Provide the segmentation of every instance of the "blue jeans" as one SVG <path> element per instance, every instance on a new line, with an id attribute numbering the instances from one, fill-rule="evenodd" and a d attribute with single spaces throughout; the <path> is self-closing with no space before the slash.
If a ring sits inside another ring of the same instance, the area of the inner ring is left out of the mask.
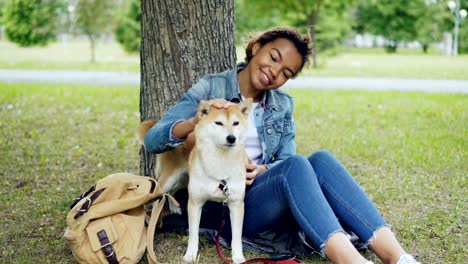
<path id="1" fill-rule="evenodd" d="M 312 246 L 323 254 L 324 247 L 329 237 L 336 232 L 344 231 L 342 225 L 347 225 L 366 245 L 371 239 L 375 231 L 387 224 L 374 205 L 362 189 L 336 158 L 329 151 L 319 151 L 306 158 L 300 155 L 294 155 L 285 160 L 257 177 L 253 184 L 247 188 L 245 199 L 245 212 L 243 230 L 243 235 L 246 236 L 265 231 L 283 224 L 292 216 L 312 243 Z"/>

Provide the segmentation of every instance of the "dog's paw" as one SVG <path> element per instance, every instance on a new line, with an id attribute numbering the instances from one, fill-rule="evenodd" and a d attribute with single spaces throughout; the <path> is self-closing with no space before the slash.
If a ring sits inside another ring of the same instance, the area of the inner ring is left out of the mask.
<path id="1" fill-rule="evenodd" d="M 195 263 L 197 259 L 197 252 L 191 252 L 187 251 L 183 258 L 184 262 L 187 263 Z"/>
<path id="2" fill-rule="evenodd" d="M 181 215 L 182 213 L 182 211 L 180 207 L 178 207 L 175 205 L 169 202 L 169 209 L 172 214 L 177 214 Z"/>
<path id="3" fill-rule="evenodd" d="M 241 255 L 233 255 L 232 258 L 234 264 L 238 264 L 243 263 L 245 262 L 245 258 L 244 258 L 243 254 L 239 254 Z"/>

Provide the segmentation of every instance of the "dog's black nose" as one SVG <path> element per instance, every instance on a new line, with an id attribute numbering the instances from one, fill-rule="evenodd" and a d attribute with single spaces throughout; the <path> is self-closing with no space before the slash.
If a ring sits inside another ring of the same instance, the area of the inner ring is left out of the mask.
<path id="1" fill-rule="evenodd" d="M 227 142 L 230 144 L 231 144 L 235 143 L 236 139 L 236 137 L 232 135 L 228 135 L 226 138 Z"/>

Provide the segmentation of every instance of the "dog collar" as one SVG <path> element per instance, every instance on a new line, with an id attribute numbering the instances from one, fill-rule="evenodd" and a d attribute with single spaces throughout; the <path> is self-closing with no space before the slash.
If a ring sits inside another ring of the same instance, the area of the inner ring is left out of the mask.
<path id="1" fill-rule="evenodd" d="M 223 193 L 225 197 L 224 201 L 223 199 L 223 204 L 226 205 L 228 200 L 229 192 L 229 191 L 226 180 L 222 179 L 224 180 L 221 180 L 218 186 L 218 187 Z"/>

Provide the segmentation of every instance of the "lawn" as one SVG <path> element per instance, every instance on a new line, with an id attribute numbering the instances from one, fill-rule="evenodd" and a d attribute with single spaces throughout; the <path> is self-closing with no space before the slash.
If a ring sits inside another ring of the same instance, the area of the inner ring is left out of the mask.
<path id="1" fill-rule="evenodd" d="M 90 63 L 91 53 L 89 43 L 84 40 L 75 40 L 67 42 L 59 42 L 53 43 L 45 47 L 33 47 L 23 48 L 4 40 L 0 42 L 0 69 L 38 69 L 43 70 L 47 69 L 60 70 L 95 70 L 118 71 L 139 71 L 139 54 L 129 54 L 125 53 L 118 43 L 112 40 L 98 42 L 96 46 L 96 62 Z"/>
<path id="2" fill-rule="evenodd" d="M 468 79 L 468 55 L 461 55 L 457 57 L 447 57 L 434 50 L 427 54 L 423 54 L 421 50 L 400 49 L 397 54 L 385 54 L 382 49 L 352 49 L 331 57 L 318 57 L 319 67 L 315 69 L 306 67 L 303 75 L 312 76 L 368 77 L 388 77 L 434 79 Z M 81 40 L 54 43 L 46 47 L 21 48 L 7 41 L 0 41 L 0 69 L 66 69 L 122 71 L 139 71 L 139 54 L 130 55 L 125 53 L 116 41 L 110 40 L 98 42 L 96 53 L 96 63 L 90 63 L 90 51 L 88 42 Z M 237 47 L 237 60 L 242 61 L 244 57 L 244 47 Z"/>
<path id="3" fill-rule="evenodd" d="M 355 51 L 353 52 L 343 53 L 335 57 L 325 58 L 319 61 L 320 67 L 317 69 L 307 68 L 303 75 L 322 77 L 346 76 L 353 77 L 378 77 L 401 78 L 430 79 L 468 79 L 468 55 L 462 55 L 455 58 L 433 54 L 423 55 L 425 54 L 401 54 L 371 53 L 360 53 Z"/>
<path id="4" fill-rule="evenodd" d="M 468 238 L 467 181 L 468 96 L 461 94 L 441 94 L 351 91 L 291 90 L 296 102 L 297 141 L 300 153 L 307 154 L 320 149 L 328 149 L 335 154 L 362 185 L 388 221 L 407 250 L 417 255 L 423 263 L 466 263 Z M 139 121 L 139 87 L 94 87 L 90 86 L 35 84 L 0 84 L 0 178 L 0 263 L 71 263 L 72 256 L 62 235 L 65 227 L 65 215 L 72 200 L 98 179 L 111 173 L 124 172 L 139 173 L 139 147 L 133 132 Z M 187 236 L 170 234 L 159 238 L 158 250 L 166 250 L 166 260 L 176 264 L 185 251 Z M 219 263 L 214 246 L 203 242 L 200 263 Z M 306 260 L 307 264 L 323 261 L 316 258 Z M 376 261 L 375 256 L 369 252 L 365 255 Z"/>

